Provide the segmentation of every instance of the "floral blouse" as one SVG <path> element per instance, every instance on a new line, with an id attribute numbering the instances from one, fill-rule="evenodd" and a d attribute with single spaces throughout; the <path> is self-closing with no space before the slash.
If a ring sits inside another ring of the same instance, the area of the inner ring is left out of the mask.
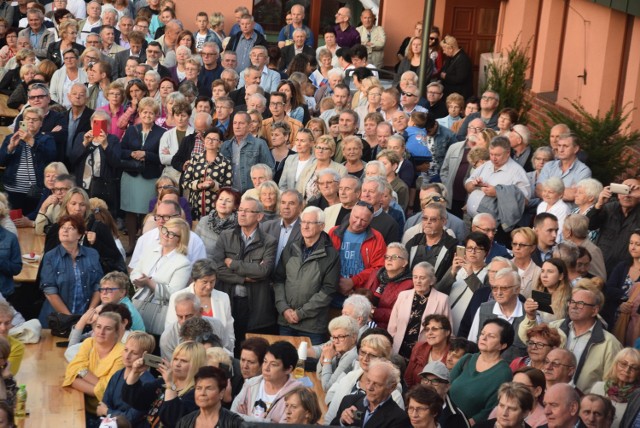
<path id="1" fill-rule="evenodd" d="M 232 165 L 230 160 L 220 154 L 216 158 L 213 162 L 209 163 L 206 159 L 206 151 L 192 157 L 189 165 L 183 175 L 183 187 L 190 189 L 189 198 L 193 220 L 199 219 L 203 216 L 207 215 L 214 207 L 214 203 L 217 193 L 212 189 L 198 189 L 198 184 L 204 182 L 206 178 L 210 178 L 219 184 L 218 188 L 232 185 Z"/>

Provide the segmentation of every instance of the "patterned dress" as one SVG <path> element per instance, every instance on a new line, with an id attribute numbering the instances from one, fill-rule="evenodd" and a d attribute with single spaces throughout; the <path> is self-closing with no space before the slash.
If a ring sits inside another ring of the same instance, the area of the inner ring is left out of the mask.
<path id="1" fill-rule="evenodd" d="M 203 182 L 209 177 L 219 184 L 218 188 L 232 185 L 232 165 L 230 160 L 219 154 L 213 162 L 209 163 L 206 159 L 206 152 L 204 152 L 193 156 L 189 165 L 183 176 L 183 187 L 190 189 L 189 200 L 193 220 L 199 220 L 202 216 L 206 215 L 213 209 L 215 199 L 217 194 L 214 190 L 215 186 L 211 189 L 198 189 L 198 184 Z"/>

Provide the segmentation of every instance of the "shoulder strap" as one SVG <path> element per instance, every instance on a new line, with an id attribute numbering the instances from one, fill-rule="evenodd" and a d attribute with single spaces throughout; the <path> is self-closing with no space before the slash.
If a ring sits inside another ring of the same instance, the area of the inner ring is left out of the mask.
<path id="1" fill-rule="evenodd" d="M 437 271 L 440 264 L 441 264 L 445 257 L 448 251 L 448 250 L 444 244 L 443 244 L 437 258 L 435 263 L 434 270 Z"/>

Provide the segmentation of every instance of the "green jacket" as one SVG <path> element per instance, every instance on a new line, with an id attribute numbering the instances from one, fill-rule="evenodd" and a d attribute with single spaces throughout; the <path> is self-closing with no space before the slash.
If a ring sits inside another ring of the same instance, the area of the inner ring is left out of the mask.
<path id="1" fill-rule="evenodd" d="M 305 242 L 302 238 L 285 247 L 274 275 L 274 281 L 275 303 L 278 314 L 278 324 L 311 333 L 326 333 L 328 322 L 328 308 L 333 295 L 337 290 L 340 272 L 340 259 L 339 252 L 333 247 L 330 237 L 323 231 L 318 241 L 307 258 L 303 262 L 302 255 L 302 248 Z M 298 324 L 289 324 L 282 314 L 286 309 L 294 309 L 300 320 Z"/>

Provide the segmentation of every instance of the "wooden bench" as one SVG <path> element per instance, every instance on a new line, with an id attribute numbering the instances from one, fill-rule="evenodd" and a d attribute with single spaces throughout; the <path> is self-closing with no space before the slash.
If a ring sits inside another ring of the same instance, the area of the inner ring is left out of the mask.
<path id="1" fill-rule="evenodd" d="M 53 337 L 48 329 L 43 329 L 40 342 L 36 344 L 26 344 L 25 354 L 19 371 L 16 377 L 17 383 L 26 385 L 28 395 L 26 406 L 29 416 L 23 419 L 16 420 L 18 428 L 47 428 L 51 427 L 72 428 L 82 428 L 86 427 L 84 396 L 81 392 L 69 387 L 62 387 L 67 362 L 64 357 L 65 347 L 58 347 L 54 344 L 66 339 Z"/>

